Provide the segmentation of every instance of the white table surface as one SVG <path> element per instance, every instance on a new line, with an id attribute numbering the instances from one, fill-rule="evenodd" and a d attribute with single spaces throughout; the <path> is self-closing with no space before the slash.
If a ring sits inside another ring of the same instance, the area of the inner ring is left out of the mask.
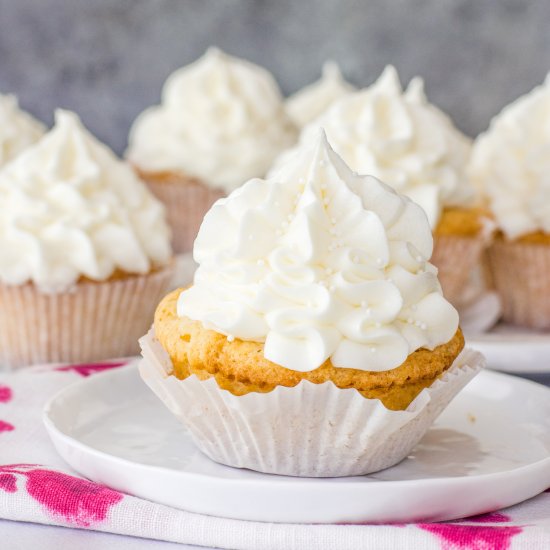
<path id="1" fill-rule="evenodd" d="M 78 549 L 95 550 L 200 550 L 215 550 L 210 548 L 185 545 L 97 532 L 34 524 L 0 520 L 0 549 L 5 550 L 74 550 Z"/>

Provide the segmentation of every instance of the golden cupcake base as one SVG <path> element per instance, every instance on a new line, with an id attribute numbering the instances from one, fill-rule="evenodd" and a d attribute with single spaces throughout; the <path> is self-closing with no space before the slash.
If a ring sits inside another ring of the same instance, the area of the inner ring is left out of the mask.
<path id="1" fill-rule="evenodd" d="M 449 368 L 464 347 L 464 339 L 460 329 L 450 341 L 437 347 L 433 351 L 422 349 L 413 352 L 402 365 L 392 370 L 377 372 L 334 367 L 329 360 L 313 371 L 301 372 L 290 370 L 275 364 L 263 357 L 263 343 L 236 340 L 229 342 L 227 337 L 214 331 L 205 329 L 200 322 L 177 316 L 177 301 L 182 288 L 167 294 L 156 310 L 154 328 L 158 339 L 171 358 L 175 377 L 182 380 L 193 374 L 200 380 L 214 378 L 220 388 L 227 390 L 234 395 L 245 395 L 252 392 L 267 393 L 280 386 L 294 387 L 304 380 L 317 384 L 329 381 L 341 389 L 355 388 L 363 397 L 380 400 L 389 410 L 404 410 L 424 388 L 428 387 Z"/>

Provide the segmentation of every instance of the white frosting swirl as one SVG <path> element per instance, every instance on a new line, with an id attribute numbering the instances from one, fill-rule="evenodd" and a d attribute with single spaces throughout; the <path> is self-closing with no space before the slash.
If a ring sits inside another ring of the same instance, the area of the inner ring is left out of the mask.
<path id="1" fill-rule="evenodd" d="M 296 141 L 296 130 L 285 113 L 282 96 L 274 79 L 265 69 L 212 48 L 196 62 L 173 73 L 165 83 L 161 105 L 150 108 L 138 117 L 130 131 L 128 157 L 131 162 L 147 172 L 172 171 L 184 173 L 201 179 L 205 184 L 229 192 L 249 178 L 264 175 L 277 155 Z"/>
<path id="2" fill-rule="evenodd" d="M 472 182 L 488 200 L 490 208 L 494 214 L 499 226 L 508 237 L 513 239 L 532 232 L 541 231 L 550 234 L 550 74 L 544 84 L 535 88 L 506 107 L 492 121 L 489 129 L 478 137 L 474 145 L 469 172 Z"/>
<path id="3" fill-rule="evenodd" d="M 169 261 L 171 256 L 170 233 L 164 217 L 164 208 L 152 195 L 127 164 L 116 158 L 114 154 L 85 130 L 75 114 L 61 110 L 56 112 L 55 127 L 39 141 L 21 154 L 0 172 L 0 281 L 6 284 L 21 284 L 32 282 L 45 292 L 64 291 L 82 276 L 95 280 L 105 280 L 118 269 L 128 273 L 144 273 Z"/>
<path id="4" fill-rule="evenodd" d="M 327 61 L 323 66 L 321 79 L 305 87 L 289 97 L 285 103 L 285 107 L 288 114 L 294 123 L 301 128 L 315 119 L 323 113 L 337 100 L 356 90 L 356 88 L 344 79 L 338 66 L 335 62 Z"/>
<path id="5" fill-rule="evenodd" d="M 411 352 L 422 347 L 431 349 L 450 340 L 458 327 L 458 313 L 442 296 L 435 269 L 428 261 L 432 252 L 433 240 L 426 216 L 419 206 L 372 177 L 355 175 L 330 147 L 323 133 L 312 146 L 296 156 L 270 180 L 254 179 L 214 205 L 205 218 L 195 242 L 194 256 L 199 265 L 193 286 L 180 294 L 177 314 L 201 321 L 204 326 L 234 338 L 264 342 L 264 354 L 267 359 L 292 370 L 307 371 L 317 368 L 330 357 L 333 366 L 374 371 L 388 370 L 399 366 Z"/>
<path id="6" fill-rule="evenodd" d="M 465 169 L 470 153 L 471 141 L 454 127 L 450 119 L 440 110 L 428 103 L 423 92 L 422 79 L 414 78 L 404 94 L 396 70 L 389 65 L 378 80 L 371 87 L 349 95 L 338 101 L 320 117 L 303 129 L 298 147 L 307 147 L 309 142 L 315 139 L 319 127 L 323 127 L 335 151 L 357 172 L 375 176 L 421 205 L 427 213 L 432 228 L 436 227 L 443 206 L 467 206 L 472 203 L 474 196 L 473 190 L 466 180 Z M 283 162 L 287 155 L 294 154 L 291 149 L 281 157 L 276 166 Z"/>
<path id="7" fill-rule="evenodd" d="M 37 120 L 30 115 L 19 108 L 17 98 L 12 95 L 0 95 L 0 167 L 14 158 L 20 153 L 39 139 L 45 133 L 45 127 Z"/>

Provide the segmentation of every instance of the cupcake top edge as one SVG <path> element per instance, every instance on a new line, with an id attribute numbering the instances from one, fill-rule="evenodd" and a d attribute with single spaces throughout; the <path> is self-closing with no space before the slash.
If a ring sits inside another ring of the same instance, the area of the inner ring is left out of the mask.
<path id="1" fill-rule="evenodd" d="M 379 371 L 389 370 L 401 365 L 408 355 L 419 348 L 431 349 L 450 340 L 458 329 L 458 314 L 442 295 L 435 268 L 429 262 L 434 242 L 426 216 L 419 206 L 373 177 L 356 175 L 331 148 L 323 131 L 311 146 L 299 152 L 267 180 L 253 179 L 224 199 L 219 200 L 206 215 L 195 243 L 194 256 L 199 265 L 192 288 L 182 291 L 178 299 L 178 315 L 200 321 L 204 327 L 225 334 L 228 338 L 264 342 L 264 357 L 279 365 L 297 371 L 310 371 L 320 366 L 329 358 L 335 367 Z"/>
<path id="2" fill-rule="evenodd" d="M 323 127 L 333 148 L 352 169 L 360 173 L 373 175 L 421 205 L 427 213 L 432 229 L 436 227 L 444 207 L 471 207 L 475 202 L 475 193 L 466 176 L 466 167 L 471 151 L 471 139 L 460 132 L 446 114 L 426 100 L 422 79 L 415 77 L 404 91 L 394 66 L 387 66 L 375 83 L 369 87 L 349 94 L 338 100 L 324 113 L 302 129 L 298 145 L 281 155 L 274 163 L 275 168 L 297 149 L 305 147 L 317 134 L 319 127 Z"/>
<path id="3" fill-rule="evenodd" d="M 206 185 L 229 192 L 245 180 L 265 174 L 276 156 L 295 142 L 296 129 L 284 111 L 283 97 L 273 77 L 266 69 L 247 61 L 228 55 L 216 48 L 210 48 L 203 56 L 193 63 L 176 71 L 167 79 L 163 88 L 161 104 L 145 110 L 134 122 L 129 137 L 128 159 L 143 171 L 156 172 L 171 171 L 198 178 Z"/>
<path id="4" fill-rule="evenodd" d="M 117 273 L 144 274 L 169 263 L 171 259 L 170 232 L 165 220 L 164 208 L 137 177 L 129 166 L 88 132 L 74 113 L 57 110 L 54 127 L 38 141 L 5 166 L 0 172 L 0 274 L 0 282 L 11 285 L 33 283 L 43 292 L 63 292 L 82 278 L 98 281 L 106 280 Z"/>
<path id="5" fill-rule="evenodd" d="M 323 113 L 337 100 L 356 90 L 356 87 L 345 80 L 337 63 L 329 60 L 325 62 L 322 68 L 322 74 L 320 79 L 308 85 L 289 96 L 285 102 L 285 107 L 289 116 L 297 127 L 301 128 L 315 119 Z"/>
<path id="6" fill-rule="evenodd" d="M 13 95 L 0 95 L 0 168 L 14 158 L 28 147 L 34 143 L 44 134 L 46 130 L 45 126 L 31 115 L 20 108 L 18 102 L 17 97 Z"/>
<path id="7" fill-rule="evenodd" d="M 550 73 L 546 78 L 545 82 L 503 108 L 501 112 L 493 118 L 487 131 L 481 134 L 475 141 L 471 160 L 468 168 L 470 179 L 487 201 L 499 227 L 509 239 L 515 239 L 532 233 L 541 232 L 550 234 L 550 203 L 548 199 L 550 162 Z"/>

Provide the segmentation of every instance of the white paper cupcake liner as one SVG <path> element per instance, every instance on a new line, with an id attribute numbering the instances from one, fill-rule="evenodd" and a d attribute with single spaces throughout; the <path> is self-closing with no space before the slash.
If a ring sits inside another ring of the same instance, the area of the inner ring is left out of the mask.
<path id="1" fill-rule="evenodd" d="M 392 466 L 407 456 L 436 418 L 460 390 L 471 380 L 484 364 L 483 355 L 466 349 L 446 373 L 430 387 L 423 390 L 404 412 L 388 410 L 379 400 L 366 398 L 353 389 L 339 389 L 330 382 L 318 385 L 305 381 L 292 388 L 279 387 L 266 394 L 254 393 L 238 396 L 219 388 L 214 378 L 201 381 L 193 375 L 182 381 L 171 375 L 172 365 L 169 356 L 151 332 L 140 340 L 143 357 L 139 370 L 144 381 L 179 420 L 186 426 L 198 448 L 214 461 L 231 466 L 276 474 L 307 477 L 333 477 L 362 475 Z"/>
<path id="2" fill-rule="evenodd" d="M 470 275 L 482 260 L 484 252 L 492 240 L 495 228 L 494 222 L 484 217 L 482 230 L 476 236 L 444 235 L 434 235 L 434 250 L 430 261 L 438 268 L 438 277 L 445 296 L 455 307 L 461 305 Z"/>
<path id="3" fill-rule="evenodd" d="M 509 323 L 542 330 L 550 328 L 550 246 L 543 244 L 538 244 L 497 239 L 488 250 L 487 255 L 496 289 L 502 299 L 503 313 L 503 320 Z"/>
<path id="4" fill-rule="evenodd" d="M 13 368 L 35 364 L 65 362 L 87 362 L 133 355 L 139 352 L 138 339 L 151 324 L 156 306 L 167 290 L 173 275 L 172 265 L 145 275 L 138 275 L 100 282 L 79 282 L 66 292 L 49 294 L 41 292 L 32 284 L 16 286 L 0 284 L 0 365 Z"/>

